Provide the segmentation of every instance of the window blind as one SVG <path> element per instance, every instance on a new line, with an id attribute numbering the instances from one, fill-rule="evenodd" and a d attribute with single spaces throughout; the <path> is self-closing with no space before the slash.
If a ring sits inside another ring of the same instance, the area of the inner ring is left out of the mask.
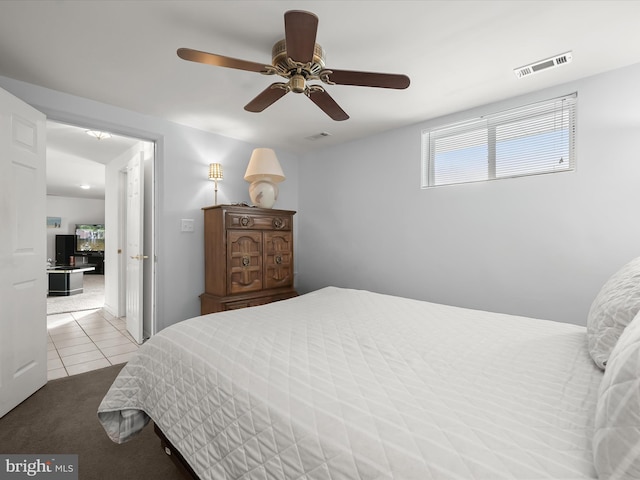
<path id="1" fill-rule="evenodd" d="M 425 131 L 422 136 L 423 144 L 422 186 L 427 187 L 490 180 L 571 170 L 575 169 L 575 124 L 577 97 L 576 93 L 569 95 L 508 110 Z"/>

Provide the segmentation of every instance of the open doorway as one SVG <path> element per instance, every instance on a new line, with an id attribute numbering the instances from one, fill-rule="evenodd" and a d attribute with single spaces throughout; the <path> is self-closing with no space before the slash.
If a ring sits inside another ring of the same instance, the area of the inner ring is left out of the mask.
<path id="1" fill-rule="evenodd" d="M 55 267 L 62 260 L 56 256 L 56 235 L 76 235 L 80 226 L 97 225 L 104 229 L 104 243 L 102 249 L 87 247 L 90 242 L 82 241 L 74 245 L 73 262 L 79 267 L 100 263 L 99 267 L 81 274 L 83 291 L 65 296 L 49 296 L 48 303 L 50 379 L 126 361 L 142 341 L 142 337 L 134 339 L 127 331 L 125 300 L 127 278 L 119 260 L 127 254 L 122 240 L 126 238 L 126 223 L 122 214 L 127 209 L 122 205 L 123 191 L 120 176 L 126 169 L 126 159 L 138 152 L 144 152 L 146 194 L 144 198 L 144 210 L 146 221 L 140 227 L 144 229 L 146 256 L 153 260 L 153 210 L 154 144 L 148 141 L 112 134 L 110 138 L 90 136 L 84 128 L 47 119 L 47 216 L 53 226 L 47 229 L 47 257 Z M 150 336 L 154 331 L 154 278 L 152 261 L 148 261 L 143 270 L 146 274 L 144 295 L 145 335 Z"/>

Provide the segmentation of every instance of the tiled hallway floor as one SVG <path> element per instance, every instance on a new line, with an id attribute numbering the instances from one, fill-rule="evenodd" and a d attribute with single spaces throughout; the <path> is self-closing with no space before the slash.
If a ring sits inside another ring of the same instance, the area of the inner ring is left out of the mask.
<path id="1" fill-rule="evenodd" d="M 47 319 L 48 333 L 48 380 L 85 372 L 121 363 L 125 363 L 139 347 L 126 330 L 125 319 L 111 316 L 101 309 L 49 315 Z"/>

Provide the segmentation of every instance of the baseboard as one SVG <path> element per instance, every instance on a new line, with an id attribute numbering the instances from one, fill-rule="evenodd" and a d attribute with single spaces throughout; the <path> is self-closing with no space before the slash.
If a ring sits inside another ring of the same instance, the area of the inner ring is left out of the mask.
<path id="1" fill-rule="evenodd" d="M 119 317 L 119 315 L 117 313 L 117 309 L 115 309 L 109 305 L 105 303 L 103 307 L 102 307 L 105 312 L 106 310 L 106 312 L 114 317 Z"/>

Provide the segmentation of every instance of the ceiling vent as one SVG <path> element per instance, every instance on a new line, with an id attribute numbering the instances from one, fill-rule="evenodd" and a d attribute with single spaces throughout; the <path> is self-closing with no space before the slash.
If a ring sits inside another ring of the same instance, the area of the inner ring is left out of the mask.
<path id="1" fill-rule="evenodd" d="M 311 141 L 319 140 L 325 137 L 331 136 L 331 134 L 327 132 L 322 132 L 317 134 L 306 137 L 304 138 Z"/>
<path id="2" fill-rule="evenodd" d="M 567 64 L 572 61 L 572 52 L 568 52 L 553 57 L 530 64 L 516 69 L 513 71 L 517 78 L 522 78 L 539 72 L 545 70 Z"/>

